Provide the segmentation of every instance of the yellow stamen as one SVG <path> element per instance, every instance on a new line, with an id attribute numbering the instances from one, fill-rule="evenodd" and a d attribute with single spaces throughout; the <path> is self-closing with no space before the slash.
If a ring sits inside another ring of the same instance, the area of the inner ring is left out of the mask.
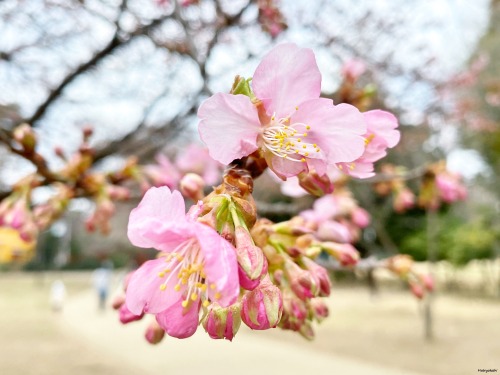
<path id="1" fill-rule="evenodd" d="M 183 300 L 185 301 L 182 301 L 181 305 L 183 306 L 181 307 L 185 307 L 183 308 L 187 307 L 189 301 L 188 300 Z"/>
<path id="2" fill-rule="evenodd" d="M 166 290 L 166 285 L 165 284 L 161 284 L 160 286 L 160 290 L 162 291 Z"/>
<path id="3" fill-rule="evenodd" d="M 196 301 L 198 299 L 198 295 L 196 293 L 192 293 L 191 295 L 191 299 L 192 301 Z"/>

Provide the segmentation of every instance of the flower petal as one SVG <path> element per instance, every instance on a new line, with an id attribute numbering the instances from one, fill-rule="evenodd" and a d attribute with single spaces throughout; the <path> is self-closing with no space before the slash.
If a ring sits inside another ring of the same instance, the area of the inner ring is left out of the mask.
<path id="1" fill-rule="evenodd" d="M 285 43 L 277 46 L 270 51 L 263 59 L 255 71 L 252 81 L 252 87 L 258 99 L 263 101 L 268 115 L 274 115 L 278 118 L 286 117 L 295 111 L 295 107 L 308 100 L 319 97 L 321 90 L 321 75 L 317 65 L 313 51 L 307 48 L 301 48 L 292 43 Z"/>
<path id="2" fill-rule="evenodd" d="M 236 251 L 232 245 L 224 239 L 215 231 L 211 228 L 203 224 L 197 223 L 196 234 L 205 260 L 204 267 L 207 278 L 208 285 L 215 284 L 215 289 L 208 289 L 210 299 L 214 300 L 219 303 L 222 307 L 226 307 L 232 304 L 236 301 L 239 294 L 239 288 L 238 267 L 236 257 Z"/>
<path id="3" fill-rule="evenodd" d="M 319 98 L 302 103 L 298 110 L 292 116 L 291 123 L 302 123 L 310 126 L 306 140 L 310 143 L 316 143 L 326 155 L 327 163 L 348 162 L 355 160 L 361 156 L 365 148 L 365 142 L 363 136 L 366 132 L 366 124 L 363 116 L 358 109 L 351 105 L 347 104 L 340 104 L 335 107 L 330 99 Z"/>
<path id="4" fill-rule="evenodd" d="M 199 319 L 199 314 L 200 302 L 199 300 L 190 305 L 189 309 L 183 308 L 180 301 L 161 312 L 156 315 L 156 319 L 161 328 L 170 336 L 182 339 L 192 336 L 197 330 Z"/>
<path id="5" fill-rule="evenodd" d="M 138 269 L 133 274 L 129 282 L 126 292 L 126 306 L 134 315 L 139 315 L 144 312 L 151 313 L 157 313 L 166 309 L 179 300 L 182 296 L 182 291 L 176 292 L 172 286 L 167 286 L 166 290 L 161 290 L 160 287 L 168 276 L 161 277 L 158 275 L 168 267 L 163 257 L 158 259 L 147 261 Z"/>
<path id="6" fill-rule="evenodd" d="M 199 133 L 201 138 L 208 148 L 210 156 L 214 159 L 224 164 L 229 164 L 234 160 L 248 155 L 257 150 L 257 139 L 260 129 L 260 125 L 257 110 L 248 97 L 243 95 L 233 95 L 222 93 L 218 93 L 204 101 L 200 107 L 198 112 L 198 116 L 201 120 L 199 124 Z"/>
<path id="7" fill-rule="evenodd" d="M 397 145 L 400 139 L 400 132 L 396 129 L 398 126 L 398 122 L 396 118 L 392 113 L 380 110 L 371 110 L 373 111 L 364 112 L 363 114 L 367 124 L 367 130 L 369 134 L 374 134 L 378 138 L 383 138 L 386 142 L 388 148 L 391 148 Z"/>
<path id="8" fill-rule="evenodd" d="M 178 191 L 171 192 L 169 188 L 164 186 L 159 188 L 153 187 L 148 190 L 139 204 L 130 214 L 128 226 L 128 236 L 130 241 L 136 246 L 147 248 L 154 247 L 161 249 L 159 245 L 167 245 L 163 240 L 165 230 L 172 224 L 185 221 L 185 208 L 184 201 L 181 195 Z"/>

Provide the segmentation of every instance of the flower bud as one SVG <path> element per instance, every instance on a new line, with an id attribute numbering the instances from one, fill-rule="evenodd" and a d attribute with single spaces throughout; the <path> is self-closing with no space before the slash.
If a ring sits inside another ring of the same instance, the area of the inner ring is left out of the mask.
<path id="1" fill-rule="evenodd" d="M 420 280 L 425 288 L 426 290 L 431 292 L 433 291 L 435 286 L 433 277 L 429 274 L 423 274 L 425 275 L 420 275 Z"/>
<path id="2" fill-rule="evenodd" d="M 329 311 L 328 307 L 321 298 L 314 298 L 309 301 L 310 307 L 310 311 L 312 314 L 314 319 L 315 319 L 319 322 L 320 322 L 325 319 L 329 315 Z"/>
<path id="3" fill-rule="evenodd" d="M 322 242 L 322 247 L 327 253 L 335 258 L 341 265 L 345 267 L 352 266 L 356 265 L 360 258 L 359 252 L 350 244 L 345 243 L 341 244 L 332 242 Z"/>
<path id="4" fill-rule="evenodd" d="M 247 276 L 250 281 L 259 280 L 264 273 L 264 269 L 267 265 L 265 257 L 262 251 L 259 247 L 255 246 L 249 232 L 244 227 L 236 227 L 235 231 L 236 253 L 239 267 L 243 273 Z"/>
<path id="5" fill-rule="evenodd" d="M 228 307 L 222 307 L 215 303 L 211 303 L 213 304 L 209 307 L 209 311 L 202 322 L 203 327 L 212 339 L 226 339 L 232 342 L 232 340 L 238 331 L 241 323 L 241 305 L 239 302 Z"/>
<path id="6" fill-rule="evenodd" d="M 27 124 L 22 124 L 14 129 L 13 134 L 13 138 L 22 146 L 25 151 L 29 153 L 33 153 L 37 142 L 36 136 L 32 128 Z"/>
<path id="7" fill-rule="evenodd" d="M 331 282 L 328 273 L 326 269 L 307 257 L 303 257 L 302 260 L 303 263 L 306 267 L 319 281 L 320 292 L 319 295 L 325 297 L 330 295 L 331 286 Z"/>
<path id="8" fill-rule="evenodd" d="M 280 327 L 289 330 L 298 331 L 308 317 L 308 311 L 305 302 L 297 298 L 293 292 L 289 291 L 285 291 L 283 299 L 283 314 L 282 318 L 280 322 Z"/>
<path id="9" fill-rule="evenodd" d="M 253 280 L 248 277 L 248 275 L 244 272 L 240 266 L 238 266 L 238 273 L 240 286 L 244 289 L 250 291 L 255 289 L 260 283 L 262 278 L 267 274 L 268 268 L 268 264 L 266 259 L 264 259 L 264 267 L 262 268 L 262 272 L 260 276 L 256 279 Z"/>
<path id="10" fill-rule="evenodd" d="M 422 299 L 425 293 L 423 287 L 418 283 L 410 282 L 409 285 L 411 291 L 413 295 L 419 299 Z"/>
<path id="11" fill-rule="evenodd" d="M 156 320 L 152 320 L 146 329 L 145 336 L 146 340 L 151 344 L 153 345 L 157 344 L 162 341 L 165 335 L 165 331 L 160 327 Z"/>
<path id="12" fill-rule="evenodd" d="M 111 305 L 114 310 L 118 310 L 125 302 L 125 295 L 123 294 L 119 294 L 115 296 L 114 296 L 111 302 Z"/>
<path id="13" fill-rule="evenodd" d="M 397 191 L 393 199 L 393 206 L 394 210 L 398 213 L 403 213 L 407 210 L 411 208 L 415 205 L 415 196 L 412 191 L 407 188 L 402 188 Z"/>
<path id="14" fill-rule="evenodd" d="M 266 276 L 257 288 L 243 296 L 242 302 L 241 317 L 245 324 L 252 329 L 257 330 L 264 330 L 275 327 L 280 321 L 283 309 L 283 301 L 280 289 L 272 284 L 268 276 Z"/>
<path id="15" fill-rule="evenodd" d="M 320 281 L 310 272 L 299 267 L 298 265 L 291 261 L 286 261 L 284 271 L 287 278 L 290 284 L 292 290 L 296 296 L 303 300 L 309 299 L 318 295 L 320 289 L 319 287 Z"/>
<path id="16" fill-rule="evenodd" d="M 121 324 L 125 324 L 142 319 L 142 318 L 144 314 L 138 315 L 133 314 L 127 307 L 125 302 L 119 309 L 119 317 Z"/>
<path id="17" fill-rule="evenodd" d="M 371 217 L 370 219 L 370 214 L 364 209 L 360 207 L 356 207 L 352 212 L 351 215 L 351 219 L 354 224 L 355 225 L 360 228 L 366 228 L 370 223 Z"/>
<path id="18" fill-rule="evenodd" d="M 351 233 L 348 228 L 344 225 L 336 221 L 329 220 L 320 224 L 317 232 L 317 236 L 319 240 L 324 241 L 331 241 L 339 243 L 348 243 L 352 241 L 352 237 Z"/>
<path id="19" fill-rule="evenodd" d="M 182 195 L 196 202 L 204 198 L 204 194 L 203 190 L 205 186 L 205 183 L 202 177 L 194 173 L 187 173 L 180 181 L 179 185 Z"/>
<path id="20" fill-rule="evenodd" d="M 301 172 L 298 176 L 299 181 L 299 185 L 305 190 L 311 194 L 315 196 L 320 197 L 326 194 L 332 193 L 334 189 L 334 186 L 327 175 L 319 176 L 315 170 L 311 170 L 308 172 Z"/>
<path id="21" fill-rule="evenodd" d="M 315 333 L 312 327 L 312 325 L 309 321 L 305 321 L 298 331 L 302 336 L 308 340 L 313 340 L 315 336 Z"/>
<path id="22" fill-rule="evenodd" d="M 408 255 L 399 254 L 390 258 L 386 259 L 388 269 L 396 274 L 397 276 L 405 278 L 407 277 L 411 270 L 413 265 L 413 259 Z"/>

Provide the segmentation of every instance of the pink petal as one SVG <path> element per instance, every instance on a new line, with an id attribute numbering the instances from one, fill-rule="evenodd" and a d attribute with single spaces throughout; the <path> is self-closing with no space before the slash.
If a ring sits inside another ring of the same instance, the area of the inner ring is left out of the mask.
<path id="1" fill-rule="evenodd" d="M 286 117 L 295 111 L 295 107 L 308 100 L 319 97 L 321 89 L 321 75 L 317 65 L 313 51 L 307 48 L 301 48 L 294 44 L 290 43 L 285 43 L 277 46 L 270 51 L 263 59 L 255 71 L 252 81 L 252 87 L 258 99 L 263 100 L 264 104 L 269 115 L 274 115 L 278 118 Z"/>
<path id="2" fill-rule="evenodd" d="M 295 176 L 304 171 L 308 169 L 306 163 L 292 161 L 275 155 L 270 152 L 266 152 L 265 157 L 268 165 L 271 170 L 280 178 L 284 180 L 289 177 Z"/>
<path id="3" fill-rule="evenodd" d="M 153 187 L 148 190 L 139 204 L 130 214 L 128 226 L 128 236 L 130 241 L 137 246 L 146 248 L 155 247 L 160 249 L 159 245 L 162 244 L 164 230 L 172 223 L 176 223 L 184 221 L 185 213 L 185 208 L 184 201 L 181 195 L 178 191 L 171 192 L 168 187 Z"/>
<path id="4" fill-rule="evenodd" d="M 249 98 L 243 95 L 234 95 L 218 93 L 204 101 L 200 107 L 198 113 L 200 119 L 199 128 L 199 133 L 201 138 L 208 148 L 210 156 L 214 159 L 224 164 L 229 164 L 234 160 L 250 154 L 258 148 L 256 143 L 260 128 L 260 124 L 257 111 L 255 107 L 251 102 Z"/>
<path id="5" fill-rule="evenodd" d="M 373 162 L 367 161 L 360 159 L 360 161 L 356 161 L 351 163 L 338 163 L 337 165 L 340 170 L 346 174 L 361 179 L 373 177 L 375 175 Z"/>
<path id="6" fill-rule="evenodd" d="M 290 177 L 285 181 L 281 183 L 281 191 L 284 195 L 296 198 L 301 197 L 307 195 L 307 192 L 299 185 L 299 181 L 297 177 Z"/>
<path id="7" fill-rule="evenodd" d="M 239 294 L 239 287 L 238 267 L 236 257 L 236 251 L 232 245 L 224 239 L 215 231 L 211 228 L 197 222 L 196 234 L 205 260 L 204 269 L 207 276 L 207 281 L 208 285 L 215 284 L 215 289 L 208 288 L 209 298 L 219 303 L 222 307 L 226 307 L 232 304 L 236 301 Z M 220 298 L 215 298 L 217 291 L 220 295 Z"/>
<path id="8" fill-rule="evenodd" d="M 182 306 L 180 300 L 178 303 L 174 304 L 164 311 L 156 314 L 156 319 L 161 328 L 165 330 L 168 335 L 174 337 L 182 339 L 192 336 L 197 330 L 199 319 L 200 300 L 190 305 L 189 310 L 185 310 Z"/>
<path id="9" fill-rule="evenodd" d="M 363 136 L 366 132 L 366 124 L 363 116 L 358 109 L 351 105 L 347 104 L 340 104 L 335 107 L 330 99 L 319 98 L 302 103 L 296 112 L 292 116 L 291 123 L 303 123 L 312 127 L 307 132 L 308 136 L 304 138 L 304 142 L 316 143 L 326 155 L 328 163 L 349 162 L 355 160 L 361 156 L 365 148 L 365 142 Z"/>
<path id="10" fill-rule="evenodd" d="M 139 315 L 144 312 L 153 313 L 157 313 L 166 309 L 179 300 L 182 296 L 182 290 L 178 292 L 174 290 L 173 285 L 168 286 L 165 290 L 161 291 L 160 287 L 165 281 L 165 277 L 159 277 L 160 272 L 164 271 L 168 266 L 165 262 L 164 258 L 158 258 L 158 259 L 147 261 L 138 269 L 133 274 L 128 285 L 126 293 L 126 306 L 134 315 Z"/>
<path id="11" fill-rule="evenodd" d="M 397 145 L 400 139 L 400 132 L 396 129 L 398 126 L 398 120 L 392 113 L 380 110 L 373 110 L 363 113 L 363 114 L 367 124 L 367 129 L 368 133 L 375 134 L 376 137 L 381 137 L 386 141 L 387 147 L 391 148 Z"/>
<path id="12" fill-rule="evenodd" d="M 332 218 L 340 212 L 340 208 L 339 203 L 336 198 L 332 194 L 328 194 L 316 200 L 313 205 L 314 212 L 316 216 L 316 220 L 319 222 L 322 222 L 331 218 Z"/>

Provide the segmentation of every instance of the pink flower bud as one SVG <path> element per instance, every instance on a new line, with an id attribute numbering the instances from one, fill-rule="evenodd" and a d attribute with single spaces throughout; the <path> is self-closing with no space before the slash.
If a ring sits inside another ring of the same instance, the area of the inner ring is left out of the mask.
<path id="1" fill-rule="evenodd" d="M 182 195 L 196 202 L 199 200 L 203 199 L 204 195 L 203 190 L 205 186 L 204 180 L 198 175 L 194 173 L 187 173 L 180 181 L 179 185 Z"/>
<path id="2" fill-rule="evenodd" d="M 302 260 L 303 263 L 310 272 L 316 277 L 319 282 L 320 291 L 319 295 L 325 297 L 330 295 L 331 283 L 328 272 L 326 269 L 307 257 L 303 257 Z"/>
<path id="3" fill-rule="evenodd" d="M 267 268 L 267 263 L 264 255 L 262 251 L 259 247 L 255 246 L 249 232 L 244 227 L 236 227 L 235 232 L 236 252 L 239 268 L 244 275 L 251 281 L 260 280 L 261 276 L 265 273 L 265 268 Z M 240 278 L 240 281 L 245 281 Z"/>
<path id="4" fill-rule="evenodd" d="M 371 217 L 370 219 L 370 214 L 364 209 L 360 207 L 356 207 L 351 214 L 351 219 L 352 221 L 357 227 L 362 228 L 366 228 L 370 223 Z"/>
<path id="5" fill-rule="evenodd" d="M 290 291 L 286 291 L 283 300 L 283 314 L 282 318 L 280 322 L 280 327 L 289 330 L 298 331 L 308 317 L 308 310 L 305 302 L 299 299 Z"/>
<path id="6" fill-rule="evenodd" d="M 334 189 L 333 183 L 329 179 L 328 175 L 319 176 L 315 170 L 312 170 L 308 172 L 303 172 L 298 175 L 299 180 L 299 184 L 301 187 L 312 195 L 320 197 L 326 194 L 332 193 Z"/>
<path id="7" fill-rule="evenodd" d="M 241 318 L 246 325 L 252 329 L 257 330 L 264 330 L 275 327 L 280 321 L 283 309 L 283 301 L 280 289 L 272 284 L 268 276 L 266 276 L 257 288 L 252 291 L 245 294 L 242 300 Z"/>
<path id="8" fill-rule="evenodd" d="M 127 307 L 125 303 L 119 308 L 119 318 L 121 323 L 125 324 L 142 319 L 142 318 L 144 314 L 138 315 L 133 314 Z"/>
<path id="9" fill-rule="evenodd" d="M 107 187 L 107 191 L 110 199 L 113 200 L 126 200 L 130 198 L 130 190 L 127 188 L 121 186 L 113 185 L 108 185 Z"/>
<path id="10" fill-rule="evenodd" d="M 125 302 L 125 295 L 123 294 L 119 294 L 115 296 L 114 296 L 111 302 L 111 305 L 114 310 L 118 310 Z"/>
<path id="11" fill-rule="evenodd" d="M 409 287 L 410 285 L 410 289 L 413 295 L 419 299 L 422 299 L 425 293 L 423 288 L 420 284 L 416 283 L 410 282 Z"/>
<path id="12" fill-rule="evenodd" d="M 305 338 L 308 340 L 313 340 L 315 336 L 315 333 L 310 322 L 309 321 L 305 321 L 303 325 L 300 328 L 298 332 Z"/>
<path id="13" fill-rule="evenodd" d="M 342 68 L 342 73 L 346 79 L 352 81 L 356 81 L 366 70 L 366 66 L 364 62 L 360 60 L 354 59 L 352 59 L 345 62 Z"/>
<path id="14" fill-rule="evenodd" d="M 420 276 L 420 279 L 422 283 L 426 290 L 431 292 L 433 291 L 435 286 L 433 277 L 429 274 L 425 274 Z"/>
<path id="15" fill-rule="evenodd" d="M 310 300 L 310 309 L 313 316 L 318 322 L 320 322 L 325 319 L 329 315 L 329 311 L 328 307 L 321 298 L 314 298 Z"/>
<path id="16" fill-rule="evenodd" d="M 403 213 L 407 210 L 411 208 L 415 205 L 415 196 L 412 191 L 407 188 L 402 188 L 396 192 L 393 202 L 393 206 L 394 210 L 398 213 Z"/>
<path id="17" fill-rule="evenodd" d="M 146 330 L 145 335 L 146 340 L 151 344 L 155 345 L 162 341 L 165 335 L 165 331 L 160 327 L 156 320 L 152 320 L 154 321 L 151 321 Z"/>
<path id="18" fill-rule="evenodd" d="M 352 241 L 352 236 L 348 227 L 336 221 L 329 220 L 320 224 L 317 232 L 317 236 L 319 240 L 324 241 L 332 241 L 340 243 L 348 243 Z"/>
<path id="19" fill-rule="evenodd" d="M 352 266 L 356 265 L 360 258 L 359 252 L 350 244 L 342 244 L 331 242 L 323 242 L 322 247 L 325 251 L 336 259 L 341 265 L 345 267 Z"/>
<path id="20" fill-rule="evenodd" d="M 296 296 L 303 300 L 309 299 L 318 295 L 320 289 L 319 287 L 320 281 L 312 273 L 299 267 L 298 265 L 291 261 L 286 261 L 284 271 L 287 278 L 290 284 L 292 290 Z"/>
<path id="21" fill-rule="evenodd" d="M 232 342 L 232 340 L 238 331 L 241 323 L 241 304 L 239 303 L 224 308 L 213 302 L 209 308 L 209 312 L 202 321 L 203 327 L 212 339 L 226 339 Z"/>

